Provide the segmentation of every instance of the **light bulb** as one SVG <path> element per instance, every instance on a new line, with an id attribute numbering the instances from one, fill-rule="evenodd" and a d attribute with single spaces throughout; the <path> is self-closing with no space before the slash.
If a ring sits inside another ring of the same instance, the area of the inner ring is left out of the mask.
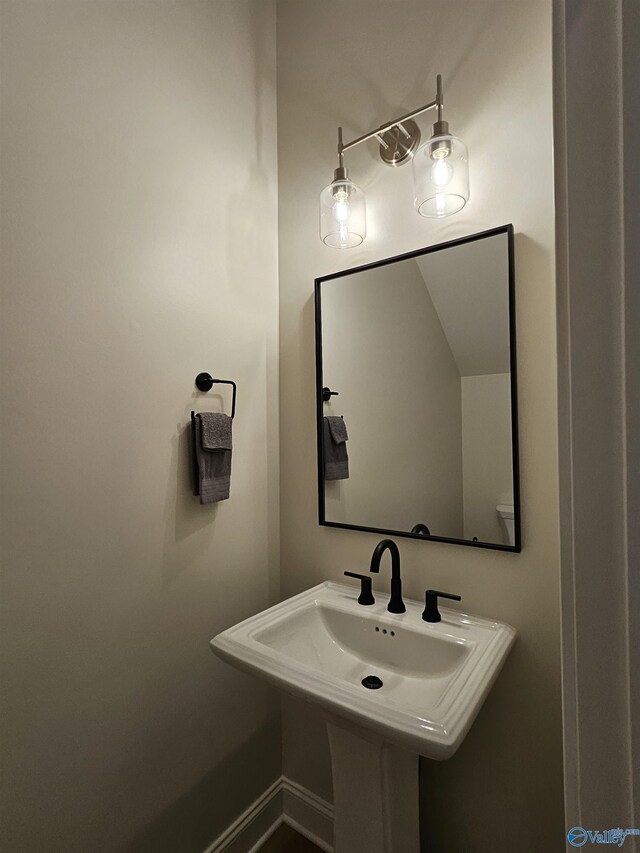
<path id="1" fill-rule="evenodd" d="M 350 213 L 350 207 L 345 198 L 339 198 L 333 206 L 332 211 L 334 217 L 338 224 L 338 238 L 341 246 L 346 246 L 349 240 L 349 235 L 348 224 Z"/>
<path id="2" fill-rule="evenodd" d="M 435 187 L 440 188 L 446 187 L 452 179 L 454 171 L 450 163 L 445 158 L 440 158 L 435 160 L 431 168 L 430 176 L 431 180 Z"/>
<path id="3" fill-rule="evenodd" d="M 344 223 L 348 222 L 351 210 L 350 206 L 347 201 L 346 193 L 345 195 L 335 195 L 336 201 L 331 209 L 334 217 L 338 223 Z"/>

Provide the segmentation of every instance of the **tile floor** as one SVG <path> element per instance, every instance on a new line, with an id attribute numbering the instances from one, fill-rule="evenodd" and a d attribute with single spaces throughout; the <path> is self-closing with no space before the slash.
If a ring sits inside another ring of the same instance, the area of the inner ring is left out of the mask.
<path id="1" fill-rule="evenodd" d="M 313 844 L 286 825 L 281 825 L 260 850 L 259 853 L 321 853 L 320 848 Z"/>

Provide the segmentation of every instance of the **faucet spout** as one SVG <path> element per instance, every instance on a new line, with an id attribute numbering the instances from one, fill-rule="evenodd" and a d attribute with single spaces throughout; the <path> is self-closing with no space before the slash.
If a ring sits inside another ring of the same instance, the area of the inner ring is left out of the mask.
<path id="1" fill-rule="evenodd" d="M 371 561 L 370 572 L 379 573 L 381 560 L 386 550 L 390 551 L 392 563 L 392 578 L 396 579 L 400 579 L 400 556 L 398 547 L 394 541 L 389 539 L 386 539 L 379 542 L 376 546 L 373 553 Z"/>
<path id="2" fill-rule="evenodd" d="M 371 561 L 370 572 L 379 573 L 381 560 L 385 552 L 389 550 L 391 557 L 392 576 L 391 581 L 391 595 L 387 610 L 393 613 L 403 613 L 407 611 L 402 598 L 402 591 L 400 571 L 400 555 L 398 547 L 394 541 L 389 539 L 385 539 L 378 543 L 374 550 Z"/>

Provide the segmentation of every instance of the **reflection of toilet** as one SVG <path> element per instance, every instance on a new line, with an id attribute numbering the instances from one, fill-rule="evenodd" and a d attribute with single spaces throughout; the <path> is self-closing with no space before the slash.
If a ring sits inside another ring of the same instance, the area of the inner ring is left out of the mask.
<path id="1" fill-rule="evenodd" d="M 504 529 L 505 529 L 507 537 L 507 541 L 510 546 L 514 546 L 515 544 L 514 509 L 512 505 L 496 505 L 496 511 L 501 520 Z"/>

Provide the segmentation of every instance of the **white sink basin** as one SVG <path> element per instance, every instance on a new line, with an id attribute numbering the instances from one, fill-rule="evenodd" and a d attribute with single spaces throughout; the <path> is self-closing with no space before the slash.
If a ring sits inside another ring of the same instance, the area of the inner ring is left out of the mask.
<path id="1" fill-rule="evenodd" d="M 388 596 L 376 592 L 376 605 L 358 606 L 356 588 L 326 582 L 267 610 L 219 634 L 210 642 L 215 653 L 235 666 L 262 677 L 290 693 L 320 706 L 329 712 L 378 733 L 393 744 L 437 760 L 451 757 L 463 740 L 499 672 L 517 634 L 509 625 L 440 607 L 442 622 L 429 624 L 421 619 L 423 603 L 405 600 L 406 613 L 398 615 L 387 613 Z M 362 679 L 372 674 L 382 680 L 382 687 L 373 690 L 363 686 Z"/>

